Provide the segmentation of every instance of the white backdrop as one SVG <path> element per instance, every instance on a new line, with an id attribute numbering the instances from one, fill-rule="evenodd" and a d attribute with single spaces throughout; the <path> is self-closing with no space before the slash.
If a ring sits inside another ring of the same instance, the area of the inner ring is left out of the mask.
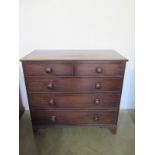
<path id="1" fill-rule="evenodd" d="M 117 51 L 124 56 L 129 59 L 126 68 L 124 84 L 122 95 L 121 104 L 122 109 L 134 108 L 134 98 L 135 100 L 134 91 L 134 0 L 20 0 L 20 58 L 35 49 L 113 49 Z M 21 64 L 20 65 L 20 85 L 22 100 L 26 109 L 28 109 L 28 105 L 24 82 Z"/>

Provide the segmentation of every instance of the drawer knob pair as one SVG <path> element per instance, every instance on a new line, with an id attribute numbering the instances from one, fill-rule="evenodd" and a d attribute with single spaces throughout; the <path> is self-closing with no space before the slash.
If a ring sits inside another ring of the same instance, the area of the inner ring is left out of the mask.
<path id="1" fill-rule="evenodd" d="M 49 104 L 51 106 L 55 105 L 55 103 L 54 99 L 50 99 Z"/>
<path id="2" fill-rule="evenodd" d="M 100 83 L 96 83 L 95 87 L 96 89 L 100 89 L 101 88 L 101 84 Z"/>
<path id="3" fill-rule="evenodd" d="M 102 73 L 103 69 L 101 67 L 97 67 L 96 70 L 97 73 Z"/>
<path id="4" fill-rule="evenodd" d="M 52 68 L 48 67 L 46 69 L 46 73 L 51 73 L 52 72 Z"/>
<path id="5" fill-rule="evenodd" d="M 48 89 L 52 89 L 54 87 L 53 83 L 49 83 L 47 86 Z"/>
<path id="6" fill-rule="evenodd" d="M 98 98 L 95 99 L 95 104 L 98 105 L 100 104 L 100 99 Z"/>
<path id="7" fill-rule="evenodd" d="M 94 114 L 93 119 L 94 121 L 98 121 L 100 119 L 98 114 Z"/>
<path id="8" fill-rule="evenodd" d="M 51 116 L 51 120 L 54 124 L 56 121 L 56 116 Z"/>

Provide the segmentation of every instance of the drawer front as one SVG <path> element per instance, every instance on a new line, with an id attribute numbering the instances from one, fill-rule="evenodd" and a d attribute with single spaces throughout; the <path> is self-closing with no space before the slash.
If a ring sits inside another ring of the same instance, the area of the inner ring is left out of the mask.
<path id="1" fill-rule="evenodd" d="M 79 125 L 104 124 L 116 124 L 117 112 L 118 111 L 78 111 L 80 110 L 74 111 L 76 110 L 72 111 L 67 110 L 69 111 L 31 111 L 31 113 L 33 125 Z"/>
<path id="2" fill-rule="evenodd" d="M 92 92 L 110 91 L 121 91 L 122 83 L 122 79 L 120 78 L 111 78 L 113 79 L 107 78 L 68 78 L 45 78 L 31 77 L 27 77 L 26 79 L 28 92 L 89 92 L 94 91 Z"/>
<path id="3" fill-rule="evenodd" d="M 73 65 L 69 63 L 63 63 L 65 64 L 61 63 L 59 65 L 59 63 L 43 62 L 26 62 L 24 63 L 23 64 L 24 74 L 27 76 L 64 76 L 62 75 L 66 76 L 70 76 L 73 75 Z"/>
<path id="4" fill-rule="evenodd" d="M 122 69 L 123 69 L 122 66 L 123 64 L 116 63 L 112 64 L 105 63 L 101 64 L 76 64 L 75 67 L 75 75 L 80 76 L 111 76 L 118 77 L 122 76 L 122 72 L 123 74 Z"/>
<path id="5" fill-rule="evenodd" d="M 46 93 L 42 94 L 35 93 L 33 93 L 29 95 L 30 106 L 31 108 L 42 109 L 47 108 L 45 109 L 64 108 L 79 108 L 84 109 L 84 108 L 88 109 L 95 108 L 93 109 L 111 108 L 116 108 L 119 106 L 120 98 L 120 94 L 108 94 L 110 93 L 105 94 L 101 93 L 93 94 L 64 94 Z"/>

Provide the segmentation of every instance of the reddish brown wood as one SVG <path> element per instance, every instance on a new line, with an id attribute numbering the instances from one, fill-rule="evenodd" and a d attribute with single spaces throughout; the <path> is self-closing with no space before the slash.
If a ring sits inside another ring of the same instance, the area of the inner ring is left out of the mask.
<path id="1" fill-rule="evenodd" d="M 76 64 L 75 67 L 75 76 L 89 76 L 100 77 L 105 76 L 118 77 L 122 76 L 122 70 L 121 66 L 124 64 L 114 63 L 109 64 L 103 63 L 97 63 L 95 64 Z"/>
<path id="2" fill-rule="evenodd" d="M 45 125 L 49 124 L 58 125 L 79 125 L 86 124 L 84 125 L 97 124 L 116 124 L 116 119 L 117 111 L 110 111 L 94 110 L 90 111 L 80 110 L 65 110 L 59 111 L 61 110 L 55 111 L 51 111 L 47 110 L 42 111 L 34 110 L 35 111 L 31 111 L 32 119 L 33 124 L 38 125 L 38 124 Z"/>
<path id="3" fill-rule="evenodd" d="M 92 92 L 111 91 L 115 91 L 119 92 L 121 90 L 122 82 L 122 78 L 83 78 L 70 78 L 72 77 L 60 78 L 61 77 L 54 78 L 36 77 L 26 77 L 27 84 L 27 88 L 29 92 L 72 92 L 70 93 L 75 92 L 75 93 L 82 92 Z M 98 82 L 101 86 L 101 88 L 98 88 L 97 90 L 96 85 Z M 48 85 L 51 84 L 54 86 L 50 89 L 48 87 Z"/>
<path id="4" fill-rule="evenodd" d="M 96 126 L 109 128 L 114 135 L 117 130 L 117 122 L 119 110 L 119 105 L 122 89 L 124 74 L 125 70 L 125 66 L 127 59 L 124 58 L 117 53 L 112 51 L 96 51 L 96 50 L 86 57 L 85 56 L 84 51 L 78 53 L 68 54 L 64 54 L 64 60 L 63 57 L 58 50 L 58 54 L 52 51 L 37 51 L 30 54 L 22 59 L 23 68 L 24 72 L 26 85 L 28 96 L 32 120 L 33 131 L 36 133 L 39 128 L 53 127 L 84 126 Z"/>
<path id="5" fill-rule="evenodd" d="M 33 133 L 36 134 L 38 133 L 38 128 L 34 128 L 33 126 Z"/>
<path id="6" fill-rule="evenodd" d="M 110 130 L 112 134 L 116 134 L 117 132 L 117 127 L 113 127 L 111 128 L 110 129 Z"/>
<path id="7" fill-rule="evenodd" d="M 43 62 L 23 62 L 23 65 L 25 76 L 51 76 L 49 77 L 54 76 L 69 76 L 73 75 L 73 65 L 69 63 L 59 63 Z M 48 67 L 51 71 L 49 72 L 47 72 Z"/>
<path id="8" fill-rule="evenodd" d="M 20 60 L 23 61 L 51 61 L 68 60 L 72 60 L 76 61 L 76 60 L 80 61 L 82 60 L 86 61 L 90 60 L 101 61 L 119 61 L 117 62 L 123 61 L 127 61 L 127 59 L 120 55 L 120 54 L 113 50 L 97 50 L 93 49 L 95 50 L 36 50 L 25 56 Z"/>
<path id="9" fill-rule="evenodd" d="M 79 94 L 69 94 L 51 93 L 30 93 L 29 96 L 30 104 L 31 108 L 36 109 L 52 109 L 65 108 L 72 109 L 76 108 L 87 109 L 97 109 L 112 108 L 116 108 L 119 106 L 120 98 L 120 94 L 107 93 L 103 93 Z M 51 99 L 53 102 L 53 104 L 50 104 Z"/>

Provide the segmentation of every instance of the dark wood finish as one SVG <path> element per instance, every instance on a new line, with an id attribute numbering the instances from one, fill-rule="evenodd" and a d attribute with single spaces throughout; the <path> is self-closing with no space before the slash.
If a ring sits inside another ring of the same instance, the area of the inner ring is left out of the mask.
<path id="1" fill-rule="evenodd" d="M 67 75 L 65 76 L 73 75 L 73 65 L 69 63 L 63 64 L 47 62 L 25 62 L 27 63 L 23 63 L 23 65 L 25 76 L 58 76 Z"/>
<path id="2" fill-rule="evenodd" d="M 114 63 L 110 64 L 102 63 L 98 63 L 94 64 L 76 64 L 75 67 L 75 75 L 80 76 L 93 76 L 97 77 L 95 76 L 99 77 L 100 75 L 100 77 L 105 76 L 117 77 L 121 77 L 122 75 L 122 65 L 124 64 Z"/>
<path id="3" fill-rule="evenodd" d="M 72 61 L 80 61 L 82 60 L 87 61 L 87 60 L 94 61 L 92 60 L 99 61 L 116 61 L 120 62 L 121 61 L 126 62 L 127 60 L 126 58 L 122 56 L 117 52 L 113 50 L 35 50 L 21 59 L 21 61 L 56 61 L 62 60 L 65 61 L 71 60 Z"/>
<path id="4" fill-rule="evenodd" d="M 38 128 L 33 127 L 33 133 L 36 134 L 38 133 Z"/>
<path id="5" fill-rule="evenodd" d="M 119 109 L 120 100 L 121 96 L 125 67 L 127 59 L 126 59 L 117 53 L 111 50 L 105 50 L 107 51 L 99 50 L 84 51 L 74 50 L 67 51 L 65 50 L 61 51 L 57 50 L 56 51 L 46 50 L 40 51 L 37 50 L 28 55 L 21 59 L 22 61 L 25 79 L 29 102 L 30 112 L 31 110 L 32 124 L 34 133 L 36 133 L 39 128 L 54 127 L 96 126 L 109 128 L 114 135 L 117 130 L 117 124 Z"/>
<path id="6" fill-rule="evenodd" d="M 45 125 L 49 124 L 58 125 L 81 125 L 86 124 L 84 125 L 97 124 L 116 124 L 117 111 L 101 111 L 97 110 L 89 111 L 75 110 L 67 111 L 69 110 L 57 111 L 49 111 L 45 110 L 47 111 L 31 111 L 32 119 L 33 124 L 38 125 Z"/>
<path id="7" fill-rule="evenodd" d="M 68 77 L 66 78 L 62 78 L 56 77 L 58 78 L 53 78 L 35 77 L 26 77 L 27 87 L 28 91 L 31 92 L 76 92 L 74 93 L 81 92 L 91 92 L 112 91 L 120 91 L 122 86 L 122 78 L 90 78 L 72 78 Z"/>
<path id="8" fill-rule="evenodd" d="M 65 109 L 63 108 L 70 109 L 78 108 L 85 109 L 99 109 L 114 108 L 118 108 L 120 100 L 120 94 L 105 93 L 79 94 L 69 94 L 51 93 L 33 93 L 29 94 L 30 107 L 33 109 L 55 109 L 60 108 Z"/>
<path id="9" fill-rule="evenodd" d="M 111 127 L 110 130 L 112 134 L 116 134 L 117 132 L 117 128 L 115 127 Z"/>

